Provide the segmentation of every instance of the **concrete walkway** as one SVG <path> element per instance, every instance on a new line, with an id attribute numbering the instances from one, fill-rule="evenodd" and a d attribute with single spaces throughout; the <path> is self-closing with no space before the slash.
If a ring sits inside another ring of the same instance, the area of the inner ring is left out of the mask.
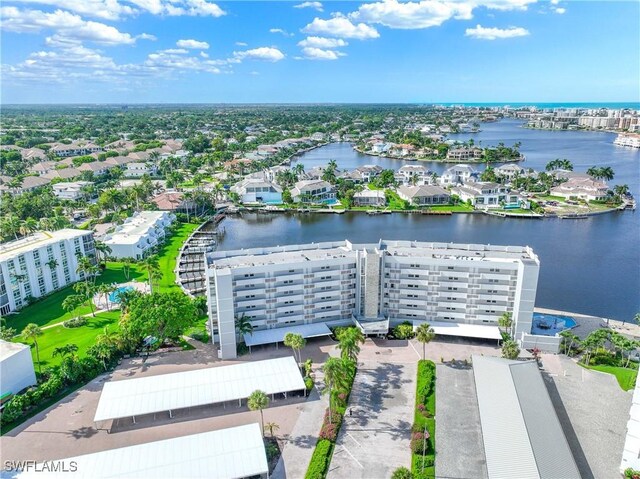
<path id="1" fill-rule="evenodd" d="M 374 362 L 367 361 L 359 365 L 349 403 L 353 415 L 346 414 L 344 423 L 339 434 L 327 477 L 329 479 L 359 478 L 368 479 L 376 478 L 385 479 L 390 477 L 395 469 L 401 466 L 410 468 L 411 460 L 410 446 L 412 415 L 415 399 L 415 385 L 417 366 L 415 361 L 410 363 Z"/>
<path id="2" fill-rule="evenodd" d="M 317 368 L 315 381 L 316 387 L 311 392 L 306 402 L 299 406 L 300 415 L 291 433 L 287 438 L 279 461 L 271 475 L 271 479 L 296 479 L 304 477 L 311 459 L 318 437 L 329 398 L 327 394 L 321 395 L 320 388 L 323 383 L 322 369 Z"/>

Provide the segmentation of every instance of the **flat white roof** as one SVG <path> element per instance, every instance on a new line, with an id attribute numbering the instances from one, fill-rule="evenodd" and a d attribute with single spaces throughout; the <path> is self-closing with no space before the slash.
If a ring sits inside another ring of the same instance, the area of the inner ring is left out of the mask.
<path id="1" fill-rule="evenodd" d="M 451 336 L 456 336 L 489 339 L 494 339 L 498 340 L 502 339 L 499 328 L 496 326 L 476 325 L 472 324 L 456 323 L 433 321 L 427 321 L 433 329 L 436 335 Z M 426 321 L 413 321 L 414 329 L 420 324 Z"/>
<path id="2" fill-rule="evenodd" d="M 292 333 L 299 334 L 306 338 L 325 336 L 331 335 L 332 333 L 325 323 L 316 323 L 314 324 L 309 324 L 296 326 L 286 327 L 255 331 L 251 334 L 244 334 L 245 344 L 248 346 L 253 346 L 278 343 L 284 341 L 284 336 L 288 333 Z"/>
<path id="3" fill-rule="evenodd" d="M 254 423 L 236 427 L 147 443 L 99 452 L 46 463 L 50 466 L 46 472 L 26 471 L 16 476 L 22 478 L 62 477 L 94 479 L 95 478 L 185 478 L 236 479 L 268 473 L 268 465 L 259 423 Z M 64 473 L 50 471 L 55 466 L 70 468 L 73 461 L 77 471 Z M 45 464 L 39 464 L 37 469 L 42 470 Z"/>
<path id="4" fill-rule="evenodd" d="M 0 339 L 0 361 L 1 361 L 25 349 L 31 349 L 28 345 L 21 343 L 8 342 Z"/>
<path id="5" fill-rule="evenodd" d="M 60 241 L 92 234 L 91 231 L 66 228 L 52 232 L 46 231 L 40 231 L 26 237 L 0 245 L 0 262 L 13 258 L 23 253 L 31 251 Z"/>
<path id="6" fill-rule="evenodd" d="M 94 418 L 95 422 L 218 403 L 247 398 L 254 390 L 261 390 L 267 394 L 274 394 L 306 389 L 299 369 L 294 358 L 288 357 L 175 373 L 105 383 Z"/>

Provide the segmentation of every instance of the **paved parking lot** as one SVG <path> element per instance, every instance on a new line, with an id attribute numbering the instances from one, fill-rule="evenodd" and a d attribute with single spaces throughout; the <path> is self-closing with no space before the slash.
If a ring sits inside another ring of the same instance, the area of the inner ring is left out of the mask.
<path id="1" fill-rule="evenodd" d="M 365 362 L 360 364 L 348 406 L 352 409 L 352 415 L 346 414 L 344 424 L 339 435 L 328 475 L 329 479 L 361 478 L 372 479 L 388 479 L 396 468 L 402 466 L 411 467 L 410 441 L 415 393 L 416 362 L 402 363 L 386 362 L 382 358 L 380 362 Z"/>
<path id="2" fill-rule="evenodd" d="M 553 403 L 583 479 L 603 479 L 620 477 L 619 470 L 632 397 L 632 391 L 626 392 L 620 388 L 614 376 L 604 373 L 584 369 L 565 356 L 543 355 L 542 362 L 546 372 L 543 375 Z"/>
<path id="3" fill-rule="evenodd" d="M 436 385 L 436 477 L 445 478 L 465 478 L 484 479 L 488 478 L 476 393 L 472 368 L 461 363 L 456 367 L 446 364 L 437 364 L 436 369 L 437 378 Z"/>

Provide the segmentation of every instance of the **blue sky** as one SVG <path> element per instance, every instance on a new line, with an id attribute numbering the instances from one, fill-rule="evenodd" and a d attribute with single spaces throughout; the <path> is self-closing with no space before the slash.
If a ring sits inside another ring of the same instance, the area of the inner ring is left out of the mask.
<path id="1" fill-rule="evenodd" d="M 0 9 L 2 20 L 2 103 L 281 102 L 539 102 L 640 101 L 640 1 L 619 2 L 508 0 L 453 0 L 345 2 L 301 2 L 181 0 L 4 0 Z"/>

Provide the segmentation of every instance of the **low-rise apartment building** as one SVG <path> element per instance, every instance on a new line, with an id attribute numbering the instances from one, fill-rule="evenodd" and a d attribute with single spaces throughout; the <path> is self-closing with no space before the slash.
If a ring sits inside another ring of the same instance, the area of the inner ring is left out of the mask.
<path id="1" fill-rule="evenodd" d="M 126 258 L 141 259 L 148 255 L 153 248 L 159 245 L 165 236 L 166 230 L 171 224 L 175 220 L 175 216 L 165 211 L 142 211 L 136 213 L 122 224 L 116 227 L 115 231 L 105 236 L 103 241 L 111 250 L 108 256 L 116 258 Z"/>
<path id="2" fill-rule="evenodd" d="M 78 257 L 88 256 L 95 259 L 95 246 L 92 232 L 84 230 L 64 229 L 53 232 L 39 232 L 23 238 L 0 245 L 0 315 L 5 315 L 12 311 L 18 310 L 25 306 L 29 297 L 37 298 L 84 278 L 77 270 Z"/>
<path id="3" fill-rule="evenodd" d="M 97 153 L 103 150 L 100 146 L 90 142 L 84 142 L 74 141 L 69 144 L 57 143 L 52 144 L 50 149 L 57 157 L 67 157 L 88 155 L 92 153 Z"/>
<path id="4" fill-rule="evenodd" d="M 448 160 L 463 161 L 473 160 L 477 160 L 482 158 L 483 153 L 482 149 L 478 148 L 463 148 L 452 148 L 448 150 L 446 156 Z"/>
<path id="5" fill-rule="evenodd" d="M 216 331 L 222 359 L 234 358 L 236 354 L 235 318 L 243 315 L 250 320 L 256 331 L 321 323 L 335 325 L 378 323 L 382 321 L 393 324 L 405 321 L 422 321 L 491 326 L 494 337 L 498 319 L 505 312 L 513 312 L 515 338 L 530 334 L 539 270 L 539 260 L 530 247 L 398 241 L 382 240 L 375 244 L 353 244 L 348 241 L 213 252 L 207 255 L 205 276 L 211 330 Z"/>

